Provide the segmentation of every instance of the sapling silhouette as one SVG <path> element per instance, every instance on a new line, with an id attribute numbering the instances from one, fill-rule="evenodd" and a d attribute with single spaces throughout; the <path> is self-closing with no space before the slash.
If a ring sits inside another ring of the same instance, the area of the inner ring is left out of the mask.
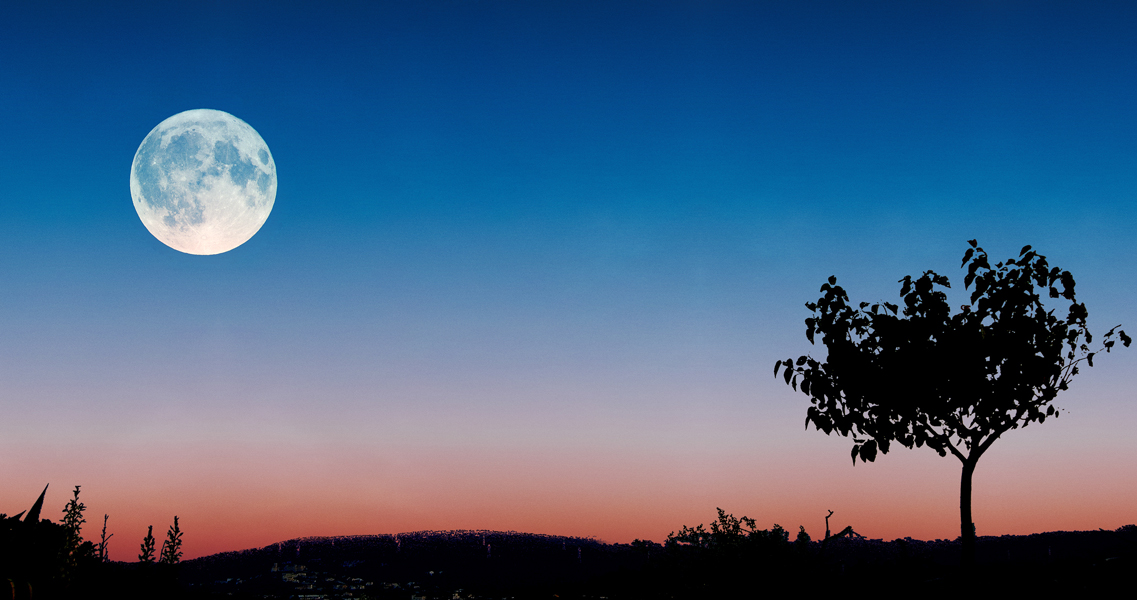
<path id="1" fill-rule="evenodd" d="M 106 514 L 104 516 L 104 524 L 102 530 L 100 542 L 98 546 L 98 554 L 100 562 L 106 562 L 109 560 L 108 547 L 109 539 L 113 537 L 113 533 L 109 535 L 107 533 L 107 522 L 110 516 Z"/>
<path id="2" fill-rule="evenodd" d="M 81 528 L 86 519 L 82 516 L 86 506 L 78 501 L 80 486 L 76 484 L 73 494 L 73 498 L 68 502 L 63 510 L 64 515 L 62 523 L 67 533 L 62 551 L 64 565 L 63 570 L 63 579 L 68 580 L 75 571 L 80 547 L 83 542 L 81 535 Z"/>
<path id="3" fill-rule="evenodd" d="M 1051 402 L 1078 373 L 1080 362 L 1092 366 L 1095 353 L 1112 350 L 1115 335 L 1127 347 L 1132 341 L 1118 326 L 1107 331 L 1101 349 L 1092 352 L 1085 305 L 1077 302 L 1071 272 L 1049 267 L 1045 258 L 1025 245 L 1017 258 L 990 266 L 986 252 L 972 239 L 961 264 L 968 268 L 964 289 L 974 286 L 969 303 L 952 315 L 945 294 L 935 287 L 951 287 L 947 278 L 928 270 L 918 279 L 902 278 L 903 312 L 895 304 L 862 302 L 855 309 L 834 276 L 821 286 L 821 299 L 805 304 L 814 314 L 805 320 L 807 339 L 812 343 L 819 332 L 828 354 L 824 362 L 807 355 L 775 363 L 775 377 L 783 366 L 785 382 L 811 397 L 806 419 L 821 431 L 853 437 L 852 459 L 870 462 L 896 442 L 908 448 L 928 445 L 943 457 L 949 452 L 962 462 L 960 501 L 962 561 L 969 566 L 974 562 L 975 532 L 971 508 L 972 477 L 979 458 L 1006 432 L 1059 414 Z M 1043 306 L 1039 291 L 1068 302 L 1064 318 Z"/>
<path id="4" fill-rule="evenodd" d="M 179 527 L 178 517 L 174 515 L 174 522 L 168 531 L 167 538 L 163 543 L 159 560 L 160 564 L 175 564 L 179 562 L 182 555 L 181 548 L 182 541 L 181 539 L 182 533 Z"/>
<path id="5" fill-rule="evenodd" d="M 154 563 L 155 539 L 152 534 L 153 525 L 148 526 L 148 532 L 141 545 L 141 550 L 138 558 L 141 563 Z"/>

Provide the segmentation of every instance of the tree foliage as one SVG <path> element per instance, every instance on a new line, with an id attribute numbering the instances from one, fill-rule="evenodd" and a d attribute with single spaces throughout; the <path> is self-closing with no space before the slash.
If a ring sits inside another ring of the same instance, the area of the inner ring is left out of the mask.
<path id="1" fill-rule="evenodd" d="M 805 425 L 855 438 L 851 458 L 872 461 L 896 443 L 909 448 L 927 445 L 943 456 L 950 452 L 964 462 L 976 460 L 1002 433 L 1059 415 L 1052 402 L 1059 391 L 1065 390 L 1083 362 L 1092 367 L 1095 353 L 1113 349 L 1117 337 L 1127 347 L 1132 340 L 1116 326 L 1109 330 L 1099 351 L 1090 349 L 1093 337 L 1087 327 L 1087 308 L 1075 298 L 1075 282 L 1070 272 L 1048 266 L 1046 258 L 1025 245 L 1018 257 L 990 266 L 986 252 L 972 239 L 961 264 L 966 267 L 965 288 L 972 288 L 969 305 L 952 315 L 943 288 L 951 287 L 947 278 L 930 270 L 914 280 L 910 275 L 900 280 L 902 305 L 863 302 L 854 307 L 834 276 L 821 286 L 819 301 L 805 304 L 814 314 L 806 320 L 806 336 L 812 344 L 819 334 L 828 354 L 824 362 L 808 355 L 776 363 L 775 376 L 783 367 L 785 382 L 811 397 Z M 1060 313 L 1043 305 L 1042 293 L 1066 306 Z"/>

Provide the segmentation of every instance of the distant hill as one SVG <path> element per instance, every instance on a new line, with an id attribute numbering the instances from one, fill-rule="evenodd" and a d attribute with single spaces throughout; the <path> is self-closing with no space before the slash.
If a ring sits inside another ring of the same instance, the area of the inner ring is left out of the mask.
<path id="1" fill-rule="evenodd" d="M 295 586 L 281 584 L 287 574 L 292 582 L 313 578 L 297 574 L 320 573 L 323 579 L 333 578 L 350 587 L 349 581 L 372 582 L 365 591 L 383 588 L 383 584 L 399 584 L 399 590 L 414 581 L 420 588 L 497 590 L 542 586 L 554 582 L 559 585 L 578 585 L 615 570 L 641 568 L 646 561 L 631 546 L 606 544 L 595 539 L 512 532 L 463 530 L 459 531 L 423 531 L 384 535 L 298 538 L 255 549 L 217 554 L 186 561 L 182 565 L 182 584 L 222 592 L 237 591 L 250 594 L 282 594 Z"/>

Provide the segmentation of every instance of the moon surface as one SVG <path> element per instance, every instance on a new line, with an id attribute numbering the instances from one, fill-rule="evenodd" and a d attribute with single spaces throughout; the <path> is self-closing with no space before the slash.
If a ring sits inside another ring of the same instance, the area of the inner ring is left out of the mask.
<path id="1" fill-rule="evenodd" d="M 243 244 L 259 231 L 273 208 L 277 189 L 276 167 L 266 143 L 250 125 L 226 112 L 208 109 L 197 109 L 179 113 L 159 123 L 145 138 L 135 154 L 130 173 L 130 189 L 136 211 L 148 231 L 169 247 L 188 254 L 209 255 L 224 253 Z"/>

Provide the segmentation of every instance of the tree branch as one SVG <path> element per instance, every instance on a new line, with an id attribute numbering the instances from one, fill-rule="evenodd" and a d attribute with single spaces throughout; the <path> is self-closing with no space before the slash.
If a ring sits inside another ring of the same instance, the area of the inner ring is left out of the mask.
<path id="1" fill-rule="evenodd" d="M 932 430 L 935 435 L 933 437 L 940 444 L 961 461 L 965 463 L 967 459 L 955 446 L 951 441 L 951 437 L 946 434 L 936 432 Z"/>
<path id="2" fill-rule="evenodd" d="M 1003 426 L 1003 427 L 995 429 L 993 433 L 978 445 L 978 447 L 970 453 L 974 455 L 974 460 L 978 460 L 978 459 L 993 443 L 997 439 L 1004 433 L 1010 429 L 1010 426 Z"/>

